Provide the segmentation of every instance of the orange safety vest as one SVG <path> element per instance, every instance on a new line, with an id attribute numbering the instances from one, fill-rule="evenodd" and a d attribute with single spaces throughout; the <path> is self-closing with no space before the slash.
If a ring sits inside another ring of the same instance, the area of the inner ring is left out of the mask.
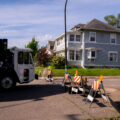
<path id="1" fill-rule="evenodd" d="M 94 90 L 98 90 L 100 84 L 99 81 L 94 81 L 92 85 L 92 87 Z"/>
<path id="2" fill-rule="evenodd" d="M 48 74 L 49 75 L 51 75 L 51 71 L 49 69 Z"/>
<path id="3" fill-rule="evenodd" d="M 87 85 L 87 81 L 85 76 L 82 77 L 84 84 L 85 85 Z"/>

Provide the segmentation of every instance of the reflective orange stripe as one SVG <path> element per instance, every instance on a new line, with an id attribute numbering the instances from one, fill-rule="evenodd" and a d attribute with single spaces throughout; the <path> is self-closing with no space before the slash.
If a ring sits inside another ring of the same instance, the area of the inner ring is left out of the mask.
<path id="1" fill-rule="evenodd" d="M 51 71 L 48 71 L 48 75 L 51 75 Z"/>
<path id="2" fill-rule="evenodd" d="M 94 90 L 94 81 L 92 87 Z"/>
<path id="3" fill-rule="evenodd" d="M 85 76 L 83 76 L 83 80 L 85 81 Z"/>
<path id="4" fill-rule="evenodd" d="M 75 76 L 74 80 L 77 79 L 77 76 Z"/>
<path id="5" fill-rule="evenodd" d="M 79 75 L 77 82 L 80 83 L 80 77 Z"/>
<path id="6" fill-rule="evenodd" d="M 98 81 L 94 81 L 92 87 L 94 90 L 98 90 L 99 86 L 99 82 Z"/>
<path id="7" fill-rule="evenodd" d="M 97 82 L 95 82 L 95 90 L 97 90 Z"/>
<path id="8" fill-rule="evenodd" d="M 74 82 L 80 83 L 80 76 L 75 76 L 74 78 Z"/>

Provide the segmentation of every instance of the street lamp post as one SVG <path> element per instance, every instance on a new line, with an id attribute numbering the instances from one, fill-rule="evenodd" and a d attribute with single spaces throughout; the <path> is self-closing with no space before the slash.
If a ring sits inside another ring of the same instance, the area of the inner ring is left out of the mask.
<path id="1" fill-rule="evenodd" d="M 65 31 L 65 68 L 67 71 L 67 37 L 66 32 L 67 34 L 66 30 L 67 32 L 66 27 L 66 9 L 68 0 L 65 1 L 64 14 L 64 19 Z"/>

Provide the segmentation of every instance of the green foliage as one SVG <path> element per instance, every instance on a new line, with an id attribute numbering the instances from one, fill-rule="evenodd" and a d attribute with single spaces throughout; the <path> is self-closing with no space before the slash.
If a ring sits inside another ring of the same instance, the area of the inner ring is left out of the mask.
<path id="1" fill-rule="evenodd" d="M 47 46 L 41 46 L 41 50 L 43 48 L 47 48 Z"/>
<path id="2" fill-rule="evenodd" d="M 32 38 L 32 41 L 28 43 L 29 44 L 25 47 L 27 48 L 31 48 L 33 51 L 32 53 L 33 57 L 34 57 L 38 51 L 38 41 L 35 40 L 35 38 Z"/>
<path id="3" fill-rule="evenodd" d="M 120 14 L 118 14 L 116 18 L 114 15 L 108 15 L 104 17 L 105 21 L 107 21 L 107 23 L 118 28 L 120 28 Z"/>
<path id="4" fill-rule="evenodd" d="M 38 65 L 44 66 L 44 67 L 48 65 L 48 62 L 50 62 L 52 58 L 52 55 L 49 55 L 46 49 L 47 48 L 43 48 L 39 50 L 39 51 L 35 57 L 36 57 L 36 61 Z"/>
<path id="5" fill-rule="evenodd" d="M 79 75 L 92 76 L 97 76 L 101 75 L 106 76 L 120 76 L 120 69 L 103 69 L 101 68 L 102 69 L 97 69 L 93 68 L 95 69 L 91 68 L 92 69 L 88 68 L 90 69 L 78 68 L 78 73 Z M 65 70 L 63 69 L 53 69 L 53 72 L 54 76 L 64 76 L 65 72 Z M 76 71 L 76 68 L 70 68 L 72 69 L 68 69 L 68 73 L 69 72 L 71 76 L 74 76 Z M 40 70 L 42 70 L 44 68 L 36 67 L 36 73 Z"/>
<path id="6" fill-rule="evenodd" d="M 10 48 L 13 49 L 17 48 L 18 47 L 14 46 L 12 47 Z"/>
<path id="7" fill-rule="evenodd" d="M 52 61 L 52 65 L 56 68 L 64 68 L 65 64 L 65 57 L 61 56 L 56 56 L 54 57 L 53 57 Z"/>

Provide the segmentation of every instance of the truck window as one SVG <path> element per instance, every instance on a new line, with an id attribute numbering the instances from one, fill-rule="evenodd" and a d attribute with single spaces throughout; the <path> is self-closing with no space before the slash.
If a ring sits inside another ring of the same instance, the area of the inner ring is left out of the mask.
<path id="1" fill-rule="evenodd" d="M 32 54 L 30 53 L 29 52 L 30 64 L 33 64 Z"/>
<path id="2" fill-rule="evenodd" d="M 23 64 L 23 52 L 19 52 L 18 55 L 18 64 Z"/>
<path id="3" fill-rule="evenodd" d="M 26 52 L 24 54 L 24 64 L 29 64 L 29 54 L 30 53 Z"/>

